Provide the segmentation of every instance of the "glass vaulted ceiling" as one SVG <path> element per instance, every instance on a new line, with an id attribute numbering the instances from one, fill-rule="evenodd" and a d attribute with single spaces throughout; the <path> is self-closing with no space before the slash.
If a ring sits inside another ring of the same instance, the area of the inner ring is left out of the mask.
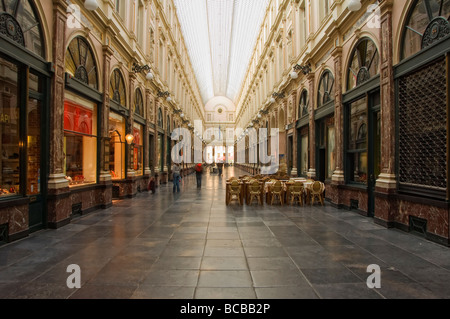
<path id="1" fill-rule="evenodd" d="M 234 102 L 240 89 L 245 76 L 267 7 L 270 0 L 174 0 L 185 41 L 199 86 L 204 104 L 216 96 L 225 96 Z"/>

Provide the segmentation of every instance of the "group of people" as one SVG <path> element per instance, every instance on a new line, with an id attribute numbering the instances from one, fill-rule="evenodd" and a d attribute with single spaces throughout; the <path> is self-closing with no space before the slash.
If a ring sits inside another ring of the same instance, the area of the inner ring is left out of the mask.
<path id="1" fill-rule="evenodd" d="M 181 172 L 181 168 L 179 164 L 175 163 L 174 163 L 172 167 L 173 179 L 173 193 L 180 192 Z M 202 177 L 204 169 L 203 170 L 203 165 L 200 163 L 195 166 L 196 177 L 197 183 L 197 189 L 201 189 L 202 183 Z M 223 175 L 223 170 L 224 164 L 222 163 L 217 163 L 218 170 L 218 174 L 221 178 Z"/>
<path id="2" fill-rule="evenodd" d="M 173 179 L 173 193 L 177 192 L 179 193 L 180 192 L 181 172 L 180 164 L 174 163 L 172 167 Z M 195 168 L 197 183 L 197 188 L 199 189 L 201 188 L 203 171 L 203 166 L 200 162 L 199 164 L 197 164 Z"/>

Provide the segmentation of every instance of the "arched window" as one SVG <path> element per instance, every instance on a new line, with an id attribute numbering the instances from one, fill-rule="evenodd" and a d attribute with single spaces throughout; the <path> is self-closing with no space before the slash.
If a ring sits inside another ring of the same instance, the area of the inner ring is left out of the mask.
<path id="1" fill-rule="evenodd" d="M 97 68 L 93 52 L 90 46 L 86 40 L 82 37 L 78 36 L 71 41 L 67 49 L 65 59 L 65 64 L 66 72 L 70 74 L 78 80 L 82 82 L 95 89 L 98 89 L 98 85 Z"/>
<path id="2" fill-rule="evenodd" d="M 362 38 L 355 47 L 353 51 L 348 72 L 347 85 L 347 89 L 350 90 L 362 84 L 379 73 L 379 69 L 380 59 L 378 50 L 376 46 L 373 41 L 368 38 Z"/>
<path id="3" fill-rule="evenodd" d="M 308 91 L 305 89 L 304 89 L 301 94 L 300 98 L 298 114 L 299 114 L 299 118 L 301 118 L 309 114 L 309 100 Z"/>
<path id="4" fill-rule="evenodd" d="M 135 92 L 135 105 L 134 112 L 140 116 L 144 117 L 144 105 L 142 93 L 140 89 L 138 87 Z"/>
<path id="5" fill-rule="evenodd" d="M 162 128 L 163 128 L 163 116 L 161 108 L 159 108 L 158 111 L 158 126 Z"/>
<path id="6" fill-rule="evenodd" d="M 4 0 L 0 2 L 0 34 L 15 42 L 41 57 L 45 58 L 45 48 L 40 20 L 38 17 L 37 11 L 32 0 Z"/>
<path id="7" fill-rule="evenodd" d="M 110 83 L 110 96 L 112 100 L 124 107 L 126 107 L 126 96 L 125 83 L 122 75 L 119 69 L 115 69 L 112 74 L 111 76 Z"/>
<path id="8" fill-rule="evenodd" d="M 450 34 L 450 28 L 449 24 L 450 14 L 450 0 L 416 0 L 407 18 L 403 33 L 401 52 L 401 59 L 405 59 L 447 36 Z"/>
<path id="9" fill-rule="evenodd" d="M 318 92 L 318 100 L 317 107 L 320 107 L 334 99 L 333 93 L 334 85 L 334 77 L 332 73 L 328 70 L 326 70 L 322 75 L 320 80 Z"/>

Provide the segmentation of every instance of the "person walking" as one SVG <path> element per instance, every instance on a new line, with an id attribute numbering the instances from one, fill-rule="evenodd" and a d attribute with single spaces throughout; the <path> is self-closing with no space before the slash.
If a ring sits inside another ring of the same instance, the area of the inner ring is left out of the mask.
<path id="1" fill-rule="evenodd" d="M 196 170 L 197 187 L 199 189 L 201 189 L 202 179 L 203 172 L 203 168 L 201 163 L 199 163 L 196 165 L 195 172 Z"/>
<path id="2" fill-rule="evenodd" d="M 217 162 L 218 169 L 218 173 L 219 177 L 222 177 L 223 175 L 223 169 L 224 165 L 223 162 L 219 162 L 218 164 Z"/>
<path id="3" fill-rule="evenodd" d="M 178 192 L 178 193 L 180 192 L 180 188 L 181 170 L 179 164 L 175 163 L 174 163 L 172 167 L 173 177 L 173 193 Z"/>

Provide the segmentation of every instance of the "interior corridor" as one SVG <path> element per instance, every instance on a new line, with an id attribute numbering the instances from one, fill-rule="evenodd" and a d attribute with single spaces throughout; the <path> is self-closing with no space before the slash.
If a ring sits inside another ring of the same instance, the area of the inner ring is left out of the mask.
<path id="1" fill-rule="evenodd" d="M 181 194 L 172 194 L 172 184 L 162 185 L 155 194 L 141 192 L 136 198 L 115 202 L 112 208 L 102 210 L 74 219 L 71 224 L 56 230 L 45 230 L 35 233 L 24 239 L 0 247 L 0 298 L 18 298 L 175 299 L 253 299 L 406 298 L 448 298 L 450 294 L 450 251 L 445 247 L 395 229 L 388 229 L 374 224 L 372 220 L 350 211 L 334 209 L 328 204 L 323 207 L 256 206 L 225 205 L 225 178 L 244 174 L 234 168 L 225 168 L 223 179 L 209 173 L 204 175 L 203 188 L 197 191 L 194 175 L 183 178 Z M 68 276 L 67 267 L 73 263 L 81 267 L 81 289 L 69 289 L 66 283 Z M 369 289 L 367 267 L 373 263 L 381 267 L 381 288 Z"/>

